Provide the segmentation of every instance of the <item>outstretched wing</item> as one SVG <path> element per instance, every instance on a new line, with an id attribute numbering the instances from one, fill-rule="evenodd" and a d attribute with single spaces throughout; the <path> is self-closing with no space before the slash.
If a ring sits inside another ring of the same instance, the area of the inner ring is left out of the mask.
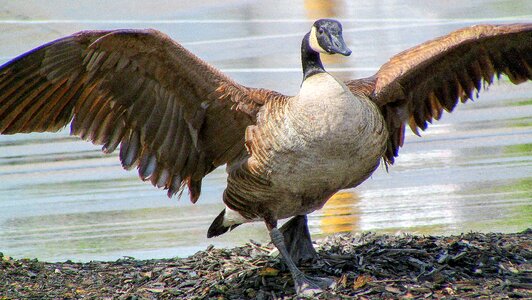
<path id="1" fill-rule="evenodd" d="M 439 38 L 424 43 L 393 56 L 373 77 L 345 82 L 354 93 L 365 93 L 380 107 L 388 127 L 390 135 L 384 159 L 392 164 L 404 140 L 405 124 L 409 124 L 410 128 L 418 135 L 418 128 L 426 129 L 427 123 L 440 118 L 443 110 L 450 112 L 454 109 L 459 99 L 463 102 L 473 98 L 473 92 L 480 90 L 482 83 L 491 85 L 494 75 L 506 74 L 512 83 L 519 84 L 532 78 L 532 24 L 495 25 L 480 25 L 461 29 Z"/>
<path id="2" fill-rule="evenodd" d="M 216 167 L 231 160 L 244 150 L 244 129 L 254 122 L 257 111 L 272 92 L 252 89 L 240 86 L 163 34 L 154 30 L 113 30 L 109 31 L 84 31 L 51 42 L 22 55 L 0 67 L 0 134 L 11 134 L 29 132 L 58 131 L 72 120 L 71 133 L 103 146 L 103 151 L 112 152 L 120 144 L 120 159 L 124 168 L 138 167 L 140 177 L 144 180 L 150 180 L 153 185 L 167 189 L 169 197 L 182 189 L 186 183 L 191 193 L 191 199 L 194 203 L 199 196 L 202 178 Z"/>

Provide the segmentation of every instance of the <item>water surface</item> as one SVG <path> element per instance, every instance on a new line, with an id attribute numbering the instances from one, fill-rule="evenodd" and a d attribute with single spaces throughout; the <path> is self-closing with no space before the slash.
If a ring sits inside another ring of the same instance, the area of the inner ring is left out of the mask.
<path id="1" fill-rule="evenodd" d="M 297 92 L 301 79 L 299 52 L 300 40 L 316 17 L 334 17 L 343 21 L 345 39 L 354 53 L 348 58 L 329 57 L 325 61 L 326 68 L 342 79 L 370 76 L 392 55 L 426 40 L 472 24 L 532 21 L 532 3 L 527 1 L 442 1 L 438 3 L 422 1 L 225 1 L 168 2 L 164 1 L 115 1 L 104 6 L 101 1 L 84 1 L 82 5 L 69 1 L 49 1 L 3 1 L 0 10 L 0 64 L 42 43 L 84 29 L 135 28 L 156 28 L 167 33 L 198 55 L 244 85 L 269 88 L 291 95 Z M 268 241 L 267 232 L 261 223 L 241 226 L 234 231 L 217 239 L 206 239 L 206 229 L 222 208 L 221 195 L 225 187 L 224 168 L 217 169 L 204 180 L 201 198 L 197 205 L 190 205 L 185 194 L 181 200 L 166 198 L 165 192 L 140 181 L 134 171 L 126 172 L 121 168 L 116 154 L 103 155 L 98 147 L 68 135 L 68 128 L 58 133 L 25 134 L 0 137 L 0 251 L 10 256 L 36 258 L 53 261 L 71 259 L 80 261 L 115 259 L 124 256 L 147 258 L 186 256 L 211 244 L 226 247 L 242 244 L 250 239 Z M 394 233 L 450 234 L 471 231 L 516 232 L 532 225 L 532 84 L 512 85 L 506 79 L 482 92 L 479 100 L 459 107 L 453 114 L 447 114 L 418 138 L 410 132 L 395 164 L 387 173 L 383 166 L 368 180 L 357 188 L 340 192 L 321 210 L 310 215 L 310 229 L 315 238 L 338 232 L 372 231 Z"/>

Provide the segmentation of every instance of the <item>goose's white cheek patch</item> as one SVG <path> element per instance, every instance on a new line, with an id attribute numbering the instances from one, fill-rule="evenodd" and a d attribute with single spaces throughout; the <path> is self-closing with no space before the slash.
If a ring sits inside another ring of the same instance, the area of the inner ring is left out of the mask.
<path id="1" fill-rule="evenodd" d="M 313 26 L 309 35 L 309 44 L 311 48 L 315 51 L 319 53 L 327 53 L 319 44 L 319 43 L 317 39 L 317 32 L 315 27 Z"/>

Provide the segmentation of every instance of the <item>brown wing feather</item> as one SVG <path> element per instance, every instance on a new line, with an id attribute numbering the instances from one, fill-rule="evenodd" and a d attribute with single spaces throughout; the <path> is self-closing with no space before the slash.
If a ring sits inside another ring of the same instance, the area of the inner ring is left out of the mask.
<path id="1" fill-rule="evenodd" d="M 115 30 L 111 31 L 85 31 L 51 42 L 22 55 L 0 67 L 0 134 L 10 134 L 29 132 L 56 131 L 68 124 L 73 119 L 70 132 L 103 147 L 104 152 L 113 152 L 120 143 L 120 158 L 124 168 L 138 167 L 139 175 L 143 180 L 150 180 L 154 186 L 167 188 L 169 197 L 187 185 L 191 193 L 191 199 L 194 203 L 199 197 L 202 178 L 216 167 L 231 160 L 244 150 L 244 129 L 254 122 L 257 111 L 267 98 L 267 93 L 238 85 L 214 68 L 204 62 L 165 35 L 155 30 Z"/>
<path id="2" fill-rule="evenodd" d="M 512 83 L 517 84 L 532 79 L 532 24 L 495 25 L 479 25 L 458 30 L 439 38 L 426 42 L 392 57 L 375 75 L 369 78 L 347 82 L 352 91 L 364 91 L 381 109 L 390 133 L 387 150 L 384 159 L 392 164 L 404 140 L 405 123 L 414 131 L 418 135 L 418 128 L 426 129 L 427 123 L 440 118 L 443 111 L 452 111 L 459 100 L 463 102 L 474 97 L 473 92 L 479 93 L 482 83 L 491 85 L 494 75 L 506 74 Z"/>

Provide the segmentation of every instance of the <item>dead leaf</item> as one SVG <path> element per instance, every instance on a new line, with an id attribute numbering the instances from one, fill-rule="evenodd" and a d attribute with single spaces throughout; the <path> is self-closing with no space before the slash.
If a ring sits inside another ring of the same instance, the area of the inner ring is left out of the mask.
<path id="1" fill-rule="evenodd" d="M 269 267 L 265 267 L 267 268 L 264 268 L 259 271 L 259 275 L 264 277 L 268 277 L 277 276 L 279 272 L 279 270 Z"/>
<path id="2" fill-rule="evenodd" d="M 164 289 L 163 287 L 155 287 L 153 288 L 144 288 L 145 291 L 148 291 L 154 293 L 161 293 L 165 290 Z"/>
<path id="3" fill-rule="evenodd" d="M 340 287 L 346 287 L 347 285 L 347 274 L 343 274 L 339 280 L 338 282 Z"/>
<path id="4" fill-rule="evenodd" d="M 401 290 L 395 287 L 391 286 L 387 286 L 386 285 L 385 290 L 391 293 L 398 294 L 402 293 L 401 292 Z"/>
<path id="5" fill-rule="evenodd" d="M 451 287 L 447 287 L 442 290 L 447 293 L 449 295 L 454 295 L 455 293 L 455 292 Z"/>
<path id="6" fill-rule="evenodd" d="M 372 277 L 363 275 L 359 275 L 355 280 L 354 282 L 353 289 L 356 290 L 361 288 L 367 284 L 369 282 L 373 281 Z"/>

